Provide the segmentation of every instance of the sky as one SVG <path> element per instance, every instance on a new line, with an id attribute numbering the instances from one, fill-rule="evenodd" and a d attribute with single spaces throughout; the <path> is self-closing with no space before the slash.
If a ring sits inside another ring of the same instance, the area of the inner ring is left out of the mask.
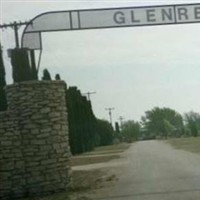
<path id="1" fill-rule="evenodd" d="M 44 68 L 48 68 L 53 78 L 57 72 L 59 73 L 68 86 L 76 86 L 80 89 L 82 93 L 95 91 L 97 93 L 91 96 L 92 104 L 95 115 L 99 118 L 109 120 L 109 114 L 104 108 L 113 107 L 113 121 L 118 121 L 119 117 L 123 116 L 125 120 L 139 120 L 144 115 L 145 111 L 150 110 L 155 106 L 164 107 L 169 107 L 182 114 L 191 111 L 199 112 L 200 86 L 200 23 L 192 24 L 160 26 L 151 26 L 124 28 L 106 29 L 43 33 L 42 35 L 43 51 L 40 69 L 40 78 Z M 37 0 L 33 1 L 27 0 L 0 0 L 0 24 L 16 21 L 27 21 L 33 18 L 37 15 L 49 11 L 83 9 L 97 8 L 128 7 L 154 5 L 160 5 L 184 3 L 200 3 L 200 1 L 156 0 L 152 1 L 142 0 L 138 1 L 100 0 L 85 1 L 49 0 Z M 6 50 L 15 46 L 13 29 L 0 30 L 0 37 L 2 42 L 4 53 L 4 59 L 7 76 L 7 83 L 12 84 L 12 75 L 10 62 Z M 19 33 L 22 33 L 24 27 L 21 27 Z"/>

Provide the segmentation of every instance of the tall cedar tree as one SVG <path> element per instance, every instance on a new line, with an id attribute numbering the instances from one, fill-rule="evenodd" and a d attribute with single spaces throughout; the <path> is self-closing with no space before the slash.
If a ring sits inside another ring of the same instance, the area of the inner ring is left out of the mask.
<path id="1" fill-rule="evenodd" d="M 67 101 L 68 116 L 69 130 L 69 141 L 72 154 L 77 154 L 92 150 L 95 146 L 102 145 L 107 145 L 112 143 L 113 137 L 113 131 L 112 127 L 108 122 L 101 120 L 97 120 L 92 110 L 91 102 L 87 100 L 86 97 L 82 96 L 80 90 L 79 90 L 75 87 L 69 87 L 69 89 L 67 89 L 67 93 L 66 97 Z"/>
<path id="2" fill-rule="evenodd" d="M 97 132 L 100 140 L 99 142 L 99 146 L 109 145 L 112 144 L 113 140 L 114 132 L 112 125 L 107 121 L 106 120 L 102 120 L 98 119 L 97 122 Z"/>
<path id="3" fill-rule="evenodd" d="M 34 50 L 30 50 L 31 65 L 31 69 L 32 77 L 33 80 L 38 80 L 38 72 L 36 68 L 35 57 L 35 55 Z"/>
<path id="4" fill-rule="evenodd" d="M 117 122 L 115 122 L 115 132 L 118 133 L 120 132 L 119 123 Z"/>
<path id="5" fill-rule="evenodd" d="M 46 69 L 43 70 L 43 75 L 42 80 L 51 80 L 51 76 L 48 70 Z"/>
<path id="6" fill-rule="evenodd" d="M 72 154 L 76 154 L 91 150 L 93 149 L 95 145 L 96 119 L 93 113 L 90 102 L 84 97 L 82 96 L 80 91 L 75 87 L 70 87 L 67 91 L 67 106 L 68 110 L 69 132 L 69 138 L 71 150 Z"/>
<path id="7" fill-rule="evenodd" d="M 61 78 L 59 74 L 56 74 L 55 76 L 55 80 L 61 80 Z"/>
<path id="8" fill-rule="evenodd" d="M 5 70 L 3 60 L 1 45 L 1 42 L 0 44 L 0 111 L 5 111 L 7 109 L 7 105 L 5 91 L 6 82 L 5 79 Z"/>
<path id="9" fill-rule="evenodd" d="M 37 79 L 34 74 L 35 73 L 33 69 L 31 67 L 29 59 L 29 54 L 27 49 L 23 48 L 16 48 L 11 51 L 11 62 L 13 70 L 13 78 L 14 82 L 19 82 L 33 80 L 37 80 Z"/>

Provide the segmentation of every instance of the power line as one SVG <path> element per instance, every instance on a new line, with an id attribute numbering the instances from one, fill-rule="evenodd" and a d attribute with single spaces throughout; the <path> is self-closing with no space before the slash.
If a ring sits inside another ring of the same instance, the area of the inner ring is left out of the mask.
<path id="1" fill-rule="evenodd" d="M 116 109 L 112 107 L 108 108 L 105 108 L 105 110 L 108 110 L 109 115 L 110 119 L 110 123 L 112 126 L 112 110 Z"/>
<path id="2" fill-rule="evenodd" d="M 96 94 L 96 92 L 86 92 L 88 93 L 83 93 L 83 95 L 87 95 L 89 102 L 91 99 L 90 98 L 91 94 Z"/>
<path id="3" fill-rule="evenodd" d="M 14 31 L 15 38 L 16 48 L 19 48 L 19 38 L 18 31 L 21 26 L 29 24 L 31 22 L 19 22 L 13 21 L 15 22 L 7 24 L 3 24 L 1 25 L 0 23 L 0 27 L 1 29 L 12 28 Z"/>

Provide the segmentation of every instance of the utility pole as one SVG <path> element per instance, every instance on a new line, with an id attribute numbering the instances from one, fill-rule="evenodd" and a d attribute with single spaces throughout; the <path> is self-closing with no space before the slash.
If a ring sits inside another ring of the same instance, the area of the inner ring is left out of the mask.
<path id="1" fill-rule="evenodd" d="M 120 116 L 119 118 L 120 124 L 121 129 L 122 128 L 122 124 L 123 124 L 124 117 Z"/>
<path id="2" fill-rule="evenodd" d="M 7 24 L 3 24 L 1 25 L 0 23 L 0 29 L 12 28 L 14 31 L 15 43 L 16 47 L 14 48 L 19 49 L 20 47 L 19 37 L 18 30 L 21 28 L 19 27 L 32 23 L 27 21 L 23 22 L 20 22 L 22 21 L 18 22 L 14 21 L 15 22 Z M 34 79 L 38 80 L 37 75 L 38 69 L 36 69 L 35 57 L 35 53 L 34 50 L 30 50 L 30 64 L 33 70 Z"/>
<path id="3" fill-rule="evenodd" d="M 83 95 L 87 95 L 89 102 L 91 100 L 90 97 L 91 94 L 96 94 L 96 92 L 86 92 L 88 93 L 83 93 Z"/>
<path id="4" fill-rule="evenodd" d="M 0 29 L 3 28 L 12 28 L 14 31 L 15 38 L 16 48 L 19 48 L 20 47 L 19 42 L 19 37 L 18 32 L 19 28 L 23 25 L 26 25 L 30 23 L 31 22 L 18 22 L 14 21 L 13 23 L 5 24 L 0 25 Z"/>
<path id="5" fill-rule="evenodd" d="M 112 107 L 108 108 L 105 108 L 106 111 L 107 109 L 109 114 L 110 120 L 111 126 L 112 124 L 112 110 L 116 109 L 114 108 L 110 108 Z"/>

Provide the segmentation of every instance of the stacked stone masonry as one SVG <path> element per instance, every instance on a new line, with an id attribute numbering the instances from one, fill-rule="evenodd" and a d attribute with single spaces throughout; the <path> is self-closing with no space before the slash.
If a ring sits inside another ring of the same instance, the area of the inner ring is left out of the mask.
<path id="1" fill-rule="evenodd" d="M 14 84 L 6 87 L 8 106 L 8 111 L 4 112 L 0 112 L 0 195 L 0 199 L 12 199 L 30 196 L 42 195 L 60 191 L 64 191 L 68 190 L 70 181 L 70 166 L 69 162 L 70 156 L 70 150 L 68 140 L 68 131 L 66 102 L 66 84 L 62 81 L 31 81 Z"/>

